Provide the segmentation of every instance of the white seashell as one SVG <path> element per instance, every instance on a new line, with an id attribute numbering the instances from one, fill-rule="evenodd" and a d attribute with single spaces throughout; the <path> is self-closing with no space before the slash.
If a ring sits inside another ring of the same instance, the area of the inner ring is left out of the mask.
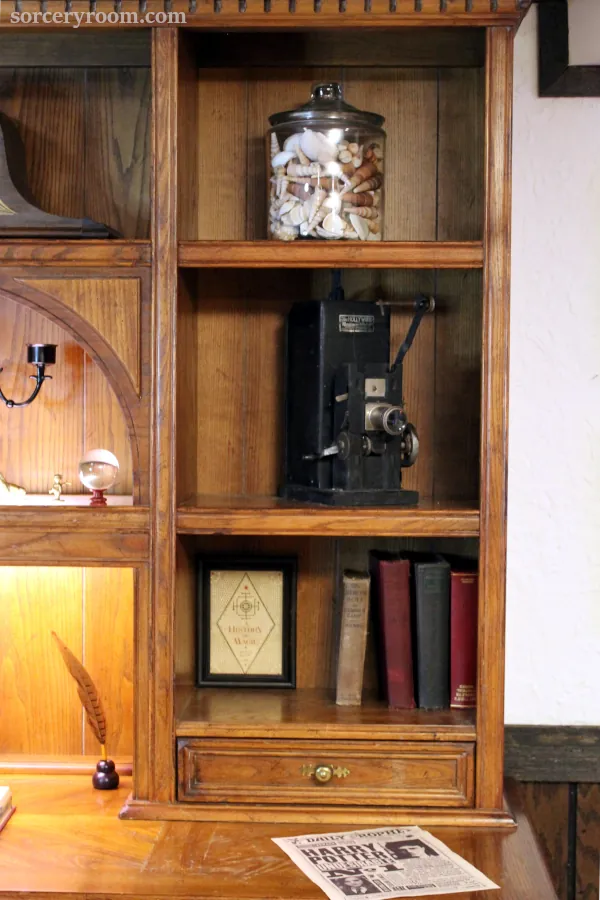
<path id="1" fill-rule="evenodd" d="M 273 235 L 278 239 L 285 241 L 290 241 L 295 240 L 298 235 L 298 229 L 295 227 L 287 226 L 279 223 L 273 230 Z"/>
<path id="2" fill-rule="evenodd" d="M 344 234 L 344 238 L 346 239 L 357 240 L 359 239 L 359 235 L 354 231 L 350 229 L 348 229 Z"/>
<path id="3" fill-rule="evenodd" d="M 349 163 L 352 159 L 352 154 L 347 148 L 339 153 L 339 158 L 340 162 L 345 163 Z"/>
<path id="4" fill-rule="evenodd" d="M 302 133 L 300 141 L 300 146 L 305 155 L 314 162 L 317 161 L 324 165 L 337 159 L 338 151 L 336 146 L 331 142 L 320 132 L 315 132 L 307 129 Z"/>
<path id="5" fill-rule="evenodd" d="M 280 166 L 286 166 L 296 155 L 294 151 L 288 151 L 284 150 L 279 152 L 272 160 L 272 167 L 274 168 Z"/>
<path id="6" fill-rule="evenodd" d="M 348 142 L 344 140 L 338 143 L 338 150 L 343 150 L 348 148 Z"/>
<path id="7" fill-rule="evenodd" d="M 336 192 L 332 192 L 329 196 L 324 202 L 324 205 L 334 212 L 339 213 L 342 203 L 342 198 L 340 194 Z"/>
<path id="8" fill-rule="evenodd" d="M 322 227 L 318 226 L 316 228 L 316 232 L 320 237 L 325 238 L 329 240 L 338 240 L 342 238 L 342 234 L 334 234 L 329 232 L 325 230 Z"/>
<path id="9" fill-rule="evenodd" d="M 367 240 L 369 233 L 369 228 L 366 219 L 365 219 L 352 213 L 349 216 L 350 222 L 362 241 Z"/>
<path id="10" fill-rule="evenodd" d="M 288 151 L 296 151 L 300 143 L 302 135 L 300 132 L 293 134 L 286 139 L 283 146 L 283 150 Z"/>
<path id="11" fill-rule="evenodd" d="M 332 212 L 327 215 L 323 221 L 323 229 L 331 234 L 338 236 L 342 235 L 346 228 L 346 223 L 340 216 Z"/>
<path id="12" fill-rule="evenodd" d="M 296 205 L 296 199 L 291 199 L 285 201 L 281 206 L 279 211 L 281 215 L 283 215 L 291 211 Z"/>
<path id="13" fill-rule="evenodd" d="M 313 225 L 313 221 L 324 202 L 327 196 L 326 192 L 322 189 L 316 189 L 311 199 L 310 208 L 310 213 L 308 219 L 311 226 Z"/>
<path id="14" fill-rule="evenodd" d="M 321 172 L 320 166 L 316 163 L 312 163 L 306 166 L 296 163 L 290 162 L 287 169 L 287 173 L 289 176 L 314 177 L 319 176 Z"/>
<path id="15" fill-rule="evenodd" d="M 275 132 L 272 132 L 270 141 L 271 151 L 271 161 L 279 153 L 280 149 L 278 140 Z"/>
<path id="16" fill-rule="evenodd" d="M 325 207 L 321 207 L 312 218 L 310 222 L 306 222 L 300 226 L 300 232 L 303 236 L 307 236 L 313 234 L 315 230 L 320 225 L 327 214 L 327 210 Z"/>
<path id="17" fill-rule="evenodd" d="M 357 143 L 353 142 L 348 144 L 348 149 L 351 153 L 353 155 L 357 154 L 359 149 L 359 145 Z"/>
<path id="18" fill-rule="evenodd" d="M 297 152 L 297 156 L 300 164 L 306 166 L 310 165 L 310 160 L 302 150 L 303 149 L 298 145 Z"/>
<path id="19" fill-rule="evenodd" d="M 380 241 L 382 240 L 382 236 L 380 232 L 378 233 L 373 233 L 369 232 L 367 239 L 367 240 L 372 241 Z"/>
<path id="20" fill-rule="evenodd" d="M 302 224 L 307 221 L 307 217 L 305 208 L 305 204 L 297 204 L 288 215 L 291 225 L 298 226 Z"/>

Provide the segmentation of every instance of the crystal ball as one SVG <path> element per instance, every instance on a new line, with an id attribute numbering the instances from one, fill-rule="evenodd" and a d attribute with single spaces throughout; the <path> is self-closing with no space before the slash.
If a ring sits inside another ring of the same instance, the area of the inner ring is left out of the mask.
<path id="1" fill-rule="evenodd" d="M 79 477 L 83 485 L 91 491 L 106 491 L 114 485 L 119 473 L 119 463 L 116 457 L 109 451 L 101 449 L 96 449 L 87 452 L 79 462 Z"/>

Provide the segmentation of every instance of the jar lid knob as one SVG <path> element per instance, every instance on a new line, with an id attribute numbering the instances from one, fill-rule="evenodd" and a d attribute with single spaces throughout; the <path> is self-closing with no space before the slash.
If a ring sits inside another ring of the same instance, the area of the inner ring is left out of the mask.
<path id="1" fill-rule="evenodd" d="M 338 101 L 342 99 L 342 86 L 338 83 L 324 83 L 316 85 L 312 92 L 312 98 L 319 101 L 332 102 Z"/>

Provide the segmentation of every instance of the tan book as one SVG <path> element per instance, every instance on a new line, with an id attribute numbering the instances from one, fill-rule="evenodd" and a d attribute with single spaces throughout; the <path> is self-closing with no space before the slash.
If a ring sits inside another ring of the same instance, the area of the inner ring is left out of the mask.
<path id="1" fill-rule="evenodd" d="M 364 573 L 345 571 L 343 575 L 343 599 L 340 632 L 337 678 L 336 703 L 340 705 L 355 706 L 361 704 L 368 623 L 370 577 Z"/>

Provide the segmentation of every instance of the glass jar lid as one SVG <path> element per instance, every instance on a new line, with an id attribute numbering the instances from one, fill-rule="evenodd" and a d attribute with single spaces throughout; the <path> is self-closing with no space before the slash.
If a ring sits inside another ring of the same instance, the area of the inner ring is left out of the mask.
<path id="1" fill-rule="evenodd" d="M 380 129 L 385 121 L 384 117 L 372 112 L 362 111 L 344 101 L 342 94 L 342 86 L 338 83 L 317 84 L 312 92 L 310 101 L 297 109 L 276 113 L 270 116 L 269 120 L 272 126 L 278 126 L 296 123 L 309 126 L 312 121 L 321 121 L 325 120 L 333 126 L 342 127 L 351 124 Z"/>

